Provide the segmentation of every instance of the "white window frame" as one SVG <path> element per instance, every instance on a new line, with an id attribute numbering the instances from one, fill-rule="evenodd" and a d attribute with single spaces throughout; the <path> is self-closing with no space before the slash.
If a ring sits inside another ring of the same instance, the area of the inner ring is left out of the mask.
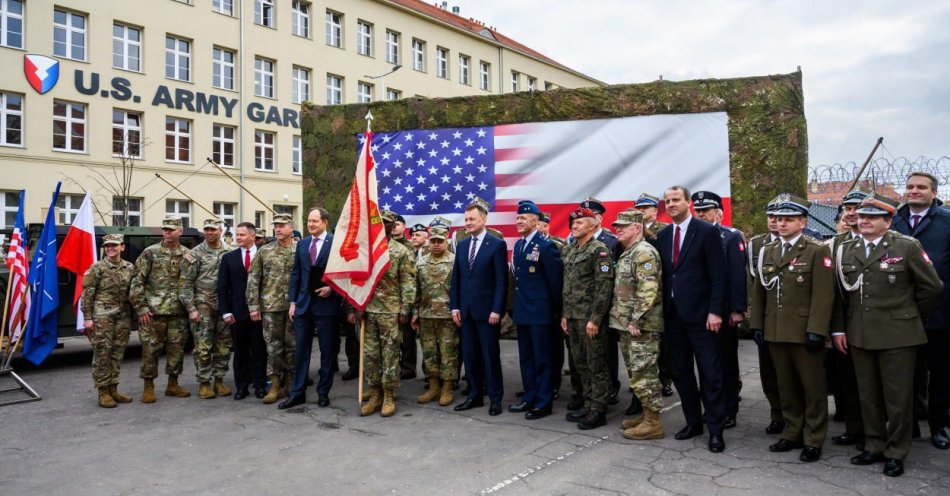
<path id="1" fill-rule="evenodd" d="M 113 67 L 119 69 L 136 72 L 141 72 L 142 62 L 141 58 L 142 54 L 142 31 L 140 28 L 117 22 L 113 24 Z M 138 39 L 134 40 L 131 35 L 133 32 L 137 34 Z M 116 65 L 116 57 L 120 58 L 120 65 Z M 120 29 L 121 33 L 117 35 L 116 29 Z"/>
<path id="2" fill-rule="evenodd" d="M 491 79 L 490 75 L 491 69 L 491 64 L 484 61 L 480 61 L 480 90 L 491 91 Z"/>
<path id="3" fill-rule="evenodd" d="M 276 158 L 276 132 L 255 129 L 254 154 L 255 170 L 263 172 L 275 172 Z"/>
<path id="4" fill-rule="evenodd" d="M 393 64 L 399 64 L 400 57 L 399 56 L 400 33 L 390 30 L 386 30 L 386 62 Z"/>
<path id="5" fill-rule="evenodd" d="M 255 96 L 270 98 L 275 98 L 275 72 L 274 68 L 275 64 L 273 60 L 257 56 L 259 57 L 255 57 L 254 68 L 255 79 L 254 92 Z"/>
<path id="6" fill-rule="evenodd" d="M 230 91 L 234 91 L 235 87 L 235 66 L 236 52 L 232 50 L 218 46 L 214 46 L 212 50 L 212 83 L 213 87 Z"/>
<path id="7" fill-rule="evenodd" d="M 275 28 L 275 4 L 274 0 L 255 0 L 254 5 L 254 23 L 258 25 L 270 28 Z"/>
<path id="8" fill-rule="evenodd" d="M 5 146 L 20 147 L 24 147 L 24 115 L 25 95 L 22 94 L 0 91 L 0 145 Z M 11 132 L 11 122 L 15 119 L 19 119 L 19 128 L 13 128 L 13 131 L 19 131 L 19 142 L 12 142 L 8 140 L 8 132 Z M 19 110 L 9 108 L 11 96 L 17 98 L 19 102 Z"/>
<path id="9" fill-rule="evenodd" d="M 470 70 L 471 63 L 471 59 L 468 55 L 459 54 L 459 83 L 466 85 L 471 85 Z"/>
<path id="10" fill-rule="evenodd" d="M 391 101 L 393 100 L 397 100 L 402 98 L 402 91 L 396 89 L 390 88 L 386 88 L 386 99 Z"/>
<path id="11" fill-rule="evenodd" d="M 511 71 L 511 92 L 518 92 L 520 83 L 520 74 L 516 71 Z"/>
<path id="12" fill-rule="evenodd" d="M 426 42 L 422 40 L 414 38 L 412 41 L 413 63 L 413 69 L 420 72 L 425 72 L 426 68 L 425 59 L 425 54 Z"/>
<path id="13" fill-rule="evenodd" d="M 332 10 L 327 9 L 325 17 L 325 41 L 326 45 L 338 48 L 343 48 L 343 14 Z"/>
<path id="14" fill-rule="evenodd" d="M 357 54 L 372 57 L 373 55 L 373 24 L 360 20 L 357 23 Z"/>
<path id="15" fill-rule="evenodd" d="M 113 108 L 112 125 L 112 155 L 115 157 L 126 157 L 138 159 L 142 158 L 143 139 L 142 124 L 144 120 L 143 112 L 131 111 L 123 109 Z M 121 134 L 121 152 L 116 152 L 115 148 L 116 144 L 115 135 L 118 130 Z M 137 133 L 138 139 L 134 144 L 130 139 L 131 133 Z M 121 122 L 117 123 L 116 119 L 118 113 L 121 117 Z M 134 121 L 133 116 L 137 117 L 137 123 Z"/>
<path id="16" fill-rule="evenodd" d="M 292 0 L 292 14 L 291 31 L 293 35 L 305 38 L 310 38 L 310 13 L 311 5 L 310 3 L 297 0 Z"/>
<path id="17" fill-rule="evenodd" d="M 81 103 L 62 100 L 54 100 L 54 105 L 53 120 L 54 128 L 53 151 L 80 153 L 85 153 L 87 148 L 87 106 Z M 64 128 L 64 147 L 56 147 L 56 131 L 55 124 L 62 121 Z M 77 128 L 82 130 L 81 135 L 77 134 L 81 139 L 82 146 L 78 148 L 73 147 L 72 142 L 73 133 Z M 63 105 L 65 109 L 64 116 L 56 116 L 56 108 L 59 104 Z M 81 118 L 76 118 L 72 116 L 73 110 L 81 108 L 82 114 Z"/>
<path id="18" fill-rule="evenodd" d="M 449 65 L 448 61 L 449 57 L 449 50 L 442 47 L 436 47 L 436 64 L 437 62 L 436 73 L 437 77 L 445 79 L 449 79 Z"/>
<path id="19" fill-rule="evenodd" d="M 359 81 L 357 85 L 357 103 L 368 103 L 373 101 L 374 85 L 363 81 Z"/>
<path id="20" fill-rule="evenodd" d="M 233 0 L 212 0 L 212 10 L 216 12 L 230 16 L 233 16 Z"/>
<path id="21" fill-rule="evenodd" d="M 191 147 L 192 141 L 191 136 L 192 124 L 191 120 L 169 116 L 166 116 L 165 123 L 165 162 L 186 164 L 191 163 L 192 152 Z M 172 138 L 174 152 L 173 158 L 169 158 L 169 152 L 168 139 Z M 181 131 L 181 123 L 185 124 L 185 130 Z M 169 124 L 173 125 L 173 129 L 169 129 Z M 182 158 L 183 153 L 188 156 Z M 186 146 L 181 145 L 186 144 Z"/>
<path id="22" fill-rule="evenodd" d="M 83 61 L 87 60 L 87 50 L 88 38 L 87 33 L 88 19 L 87 15 L 73 11 L 55 8 L 53 20 L 54 24 L 53 51 L 55 56 L 74 60 Z M 57 43 L 56 38 L 56 32 L 62 32 L 66 40 L 62 43 Z M 57 22 L 56 18 L 57 14 L 62 14 L 66 17 L 64 23 Z M 73 21 L 78 18 L 82 20 L 82 27 L 73 26 Z M 75 53 L 78 48 L 80 52 L 79 56 Z"/>
<path id="23" fill-rule="evenodd" d="M 212 160 L 222 167 L 235 168 L 235 163 L 234 159 L 236 151 L 236 127 L 218 123 L 213 123 L 212 128 Z M 230 145 L 230 153 L 227 152 L 227 145 Z M 230 156 L 230 162 L 227 161 Z"/>
<path id="24" fill-rule="evenodd" d="M 25 28 L 23 0 L 0 0 L 0 46 L 20 49 L 24 49 L 24 26 Z M 19 25 L 19 44 L 10 43 L 10 33 L 12 32 L 10 26 L 11 21 Z M 10 6 L 12 4 L 19 6 L 19 13 L 14 13 Z"/>
<path id="25" fill-rule="evenodd" d="M 13 227 L 19 207 L 19 191 L 0 190 L 0 229 L 8 229 Z M 7 202 L 8 194 L 11 202 Z M 8 217 L 11 217 L 8 223 Z"/>
<path id="26" fill-rule="evenodd" d="M 297 175 L 302 175 L 302 138 L 299 134 L 292 137 L 292 174 Z"/>
<path id="27" fill-rule="evenodd" d="M 58 224 L 63 225 L 71 225 L 78 214 L 85 195 L 81 194 L 75 194 L 61 193 L 58 198 L 56 204 Z"/>
<path id="28" fill-rule="evenodd" d="M 166 214 L 175 215 L 181 219 L 183 229 L 191 226 L 191 202 L 188 200 L 166 199 L 166 206 L 165 210 Z M 181 209 L 183 205 L 185 208 Z"/>
<path id="29" fill-rule="evenodd" d="M 343 103 L 343 77 L 331 74 L 327 74 L 326 81 L 326 105 L 335 105 Z"/>
<path id="30" fill-rule="evenodd" d="M 165 42 L 165 75 L 166 79 L 185 81 L 190 81 L 191 69 L 191 41 L 174 35 L 167 34 Z M 168 47 L 170 41 L 173 46 Z"/>
<path id="31" fill-rule="evenodd" d="M 131 227 L 142 226 L 142 204 L 144 199 L 140 197 L 127 197 L 128 215 L 128 223 L 126 227 Z M 115 226 L 120 226 L 121 224 L 119 217 L 123 214 L 122 213 L 118 208 L 117 202 L 121 202 L 121 197 L 117 196 L 113 196 L 112 225 Z"/>
<path id="32" fill-rule="evenodd" d="M 225 202 L 213 202 L 212 209 L 216 216 L 226 224 L 226 231 L 229 227 L 232 231 L 235 227 L 235 223 L 237 208 L 237 203 L 229 202 Z M 230 207 L 230 214 L 227 213 L 228 207 Z"/>
<path id="33" fill-rule="evenodd" d="M 536 90 L 537 84 L 537 79 L 533 77 L 527 76 L 526 75 L 527 84 L 526 91 L 532 92 Z"/>
<path id="34" fill-rule="evenodd" d="M 310 101 L 310 92 L 311 70 L 304 67 L 294 65 L 292 68 L 292 103 L 297 104 L 301 103 L 305 101 Z"/>

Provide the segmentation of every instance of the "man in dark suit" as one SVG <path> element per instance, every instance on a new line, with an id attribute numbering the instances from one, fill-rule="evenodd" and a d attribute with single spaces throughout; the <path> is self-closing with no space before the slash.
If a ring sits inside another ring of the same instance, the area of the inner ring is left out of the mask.
<path id="1" fill-rule="evenodd" d="M 489 414 L 500 415 L 503 395 L 503 384 L 499 345 L 500 323 L 502 314 L 505 309 L 507 285 L 507 247 L 504 241 L 485 232 L 489 207 L 486 201 L 477 197 L 466 208 L 464 216 L 465 229 L 470 236 L 457 244 L 450 289 L 450 306 L 453 320 L 461 329 L 463 359 L 469 384 L 469 393 L 466 399 L 454 408 L 457 412 L 483 406 L 481 391 L 483 374 L 486 379 L 490 403 Z"/>
<path id="2" fill-rule="evenodd" d="M 261 321 L 251 321 L 245 296 L 248 273 L 251 261 L 256 254 L 257 248 L 255 241 L 256 228 L 252 223 L 242 222 L 236 226 L 236 240 L 239 248 L 227 253 L 222 257 L 217 286 L 219 309 L 223 319 L 230 327 L 233 346 L 233 365 L 236 390 L 234 400 L 242 400 L 248 396 L 248 390 L 252 382 L 258 399 L 263 398 L 265 394 L 266 362 L 266 345 L 263 338 Z"/>
<path id="3" fill-rule="evenodd" d="M 278 406 L 281 410 L 306 403 L 306 382 L 309 372 L 314 332 L 317 333 L 320 352 L 319 378 L 316 386 L 319 407 L 329 406 L 329 392 L 333 382 L 333 364 L 338 352 L 337 320 L 341 310 L 341 297 L 322 281 L 334 237 L 326 230 L 329 223 L 329 212 L 320 207 L 313 207 L 309 212 L 307 222 L 309 235 L 297 243 L 288 296 L 290 303 L 289 314 L 294 323 L 295 335 L 295 349 L 294 382 L 288 398 Z"/>
<path id="4" fill-rule="evenodd" d="M 558 316 L 554 314 L 561 308 L 563 268 L 557 246 L 537 233 L 537 224 L 541 214 L 540 209 L 531 201 L 520 201 L 516 216 L 516 228 L 523 237 L 516 242 L 512 256 L 512 270 L 514 281 L 514 297 L 512 320 L 516 323 L 520 365 L 524 394 L 520 403 L 509 407 L 510 412 L 524 412 L 527 419 L 538 419 L 551 414 L 552 409 L 553 391 L 551 380 L 551 327 Z"/>
<path id="5" fill-rule="evenodd" d="M 724 306 L 725 262 L 719 230 L 713 225 L 690 216 L 690 193 L 684 186 L 672 186 L 665 191 L 664 200 L 667 211 L 674 223 L 657 234 L 659 251 L 663 264 L 663 283 L 665 326 L 668 335 L 673 381 L 679 394 L 687 425 L 674 435 L 677 440 L 685 440 L 703 433 L 703 417 L 694 369 L 694 357 L 702 384 L 702 396 L 709 433 L 709 450 L 716 453 L 723 451 L 725 445 L 722 435 L 726 414 L 722 388 L 722 364 L 718 333 L 723 323 L 721 313 Z"/>

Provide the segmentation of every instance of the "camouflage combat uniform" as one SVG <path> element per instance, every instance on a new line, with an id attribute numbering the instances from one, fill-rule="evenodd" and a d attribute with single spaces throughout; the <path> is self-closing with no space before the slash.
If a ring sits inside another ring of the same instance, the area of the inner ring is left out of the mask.
<path id="1" fill-rule="evenodd" d="M 93 332 L 88 335 L 93 348 L 92 375 L 97 388 L 117 385 L 123 356 L 130 335 L 131 314 L 129 302 L 129 289 L 134 269 L 130 262 L 123 260 L 116 264 L 105 258 L 92 265 L 83 275 L 81 309 L 85 318 L 94 322 Z"/>
<path id="2" fill-rule="evenodd" d="M 252 261 L 248 276 L 246 295 L 249 312 L 262 312 L 263 332 L 267 350 L 267 376 L 294 373 L 295 334 L 292 321 L 288 317 L 289 303 L 287 299 L 296 243 L 292 242 L 286 249 L 275 241 L 261 247 Z"/>
<path id="3" fill-rule="evenodd" d="M 419 334 L 423 352 L 424 370 L 429 378 L 454 381 L 458 380 L 459 344 L 459 336 L 458 331 L 451 318 L 451 311 L 449 307 L 449 288 L 455 255 L 446 251 L 442 257 L 437 258 L 430 253 L 423 256 L 417 267 L 418 289 L 415 313 L 419 320 L 420 329 Z"/>
<path id="4" fill-rule="evenodd" d="M 194 350 L 193 355 L 196 368 L 198 382 L 209 382 L 213 379 L 223 379 L 229 367 L 232 341 L 230 333 L 218 310 L 217 291 L 218 272 L 222 256 L 230 250 L 222 241 L 219 248 L 212 248 L 207 242 L 203 242 L 184 255 L 179 284 L 179 299 L 189 314 L 194 311 L 200 312 L 201 321 L 193 325 Z"/>
<path id="5" fill-rule="evenodd" d="M 658 377 L 657 359 L 661 334 L 664 328 L 663 322 L 660 255 L 646 240 L 641 240 L 623 252 L 617 262 L 612 305 L 610 311 L 610 327 L 620 331 L 622 351 L 626 360 L 632 388 L 645 407 L 657 412 L 662 409 L 661 384 Z M 631 336 L 628 326 L 635 321 L 641 332 L 640 336 Z"/>
<path id="6" fill-rule="evenodd" d="M 413 254 L 401 244 L 390 240 L 389 245 L 390 266 L 380 279 L 366 308 L 366 319 L 364 341 L 364 376 L 368 387 L 373 388 L 396 389 L 400 384 L 400 358 L 401 334 L 398 322 L 398 316 L 409 316 L 416 294 L 416 281 Z"/>
<path id="7" fill-rule="evenodd" d="M 563 292 L 563 318 L 566 319 L 573 363 L 580 374 L 586 406 L 594 411 L 607 412 L 606 398 L 610 384 L 606 353 L 608 327 L 602 324 L 610 309 L 612 287 L 614 283 L 614 269 L 610 249 L 602 242 L 592 238 L 582 246 L 575 242 L 563 248 L 562 260 L 564 267 Z M 598 334 L 592 338 L 588 337 L 586 329 L 588 321 L 599 326 Z"/>
<path id="8" fill-rule="evenodd" d="M 145 379 L 154 379 L 158 373 L 158 355 L 164 349 L 167 355 L 166 374 L 177 377 L 182 371 L 182 365 L 188 330 L 187 317 L 179 299 L 178 288 L 181 261 L 188 249 L 180 245 L 174 249 L 167 248 L 160 242 L 145 249 L 136 261 L 135 270 L 130 289 L 130 300 L 137 316 L 152 312 L 150 324 L 139 324 L 139 334 L 142 345 L 142 354 L 141 377 Z"/>

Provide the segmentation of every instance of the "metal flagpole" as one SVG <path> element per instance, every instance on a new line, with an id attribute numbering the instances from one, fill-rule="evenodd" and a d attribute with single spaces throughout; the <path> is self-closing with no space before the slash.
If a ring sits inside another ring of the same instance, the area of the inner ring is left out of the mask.
<path id="1" fill-rule="evenodd" d="M 360 312 L 359 355 L 358 384 L 358 405 L 362 405 L 363 397 L 364 367 L 364 351 L 365 329 L 366 317 L 364 312 Z M 367 122 L 367 132 L 371 132 L 371 124 L 373 117 L 370 111 L 368 111 L 365 118 Z M 350 220 L 352 223 L 352 218 Z"/>

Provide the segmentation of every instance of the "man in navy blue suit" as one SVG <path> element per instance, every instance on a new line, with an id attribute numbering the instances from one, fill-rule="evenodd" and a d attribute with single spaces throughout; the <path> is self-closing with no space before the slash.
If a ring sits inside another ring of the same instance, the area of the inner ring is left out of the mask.
<path id="1" fill-rule="evenodd" d="M 533 202 L 526 200 L 519 202 L 516 218 L 516 227 L 522 238 L 516 242 L 512 255 L 512 271 L 514 279 L 514 300 L 512 318 L 517 328 L 520 367 L 524 390 L 521 403 L 508 407 L 511 412 L 525 412 L 526 420 L 539 419 L 552 413 L 553 389 L 551 378 L 552 345 L 551 326 L 560 316 L 555 314 L 561 308 L 563 267 L 556 244 L 537 234 L 537 226 L 541 211 Z"/>
<path id="2" fill-rule="evenodd" d="M 331 249 L 333 236 L 326 230 L 330 220 L 328 211 L 320 207 L 313 207 L 308 214 L 307 227 L 309 235 L 297 243 L 288 296 L 290 303 L 289 313 L 295 327 L 295 357 L 294 380 L 289 397 L 277 406 L 280 410 L 306 403 L 306 381 L 309 370 L 312 351 L 313 335 L 317 333 L 320 352 L 319 378 L 316 386 L 319 407 L 329 406 L 329 392 L 333 382 L 333 364 L 338 352 L 337 322 L 341 309 L 341 297 L 322 281 Z"/>
<path id="3" fill-rule="evenodd" d="M 663 266 L 664 320 L 669 343 L 673 381 L 679 394 L 687 425 L 673 436 L 680 441 L 703 434 L 703 417 L 694 369 L 694 357 L 702 384 L 702 401 L 706 410 L 706 420 L 709 430 L 709 450 L 717 454 L 725 449 L 722 431 L 726 415 L 723 393 L 721 353 L 718 333 L 722 325 L 722 310 L 724 306 L 725 260 L 719 230 L 713 225 L 691 217 L 690 210 L 690 193 L 684 186 L 672 186 L 664 192 L 665 209 L 673 221 L 672 225 L 657 234 L 658 244 Z"/>
<path id="4" fill-rule="evenodd" d="M 507 247 L 504 241 L 486 232 L 487 215 L 490 207 L 486 201 L 476 197 L 466 208 L 464 216 L 465 230 L 470 236 L 457 244 L 450 291 L 450 306 L 454 323 L 461 328 L 463 359 L 469 384 L 469 393 L 466 399 L 454 408 L 457 412 L 483 406 L 481 377 L 485 376 L 490 403 L 489 415 L 499 415 L 502 411 L 503 384 L 499 345 L 500 323 L 506 304 L 507 278 Z"/>

